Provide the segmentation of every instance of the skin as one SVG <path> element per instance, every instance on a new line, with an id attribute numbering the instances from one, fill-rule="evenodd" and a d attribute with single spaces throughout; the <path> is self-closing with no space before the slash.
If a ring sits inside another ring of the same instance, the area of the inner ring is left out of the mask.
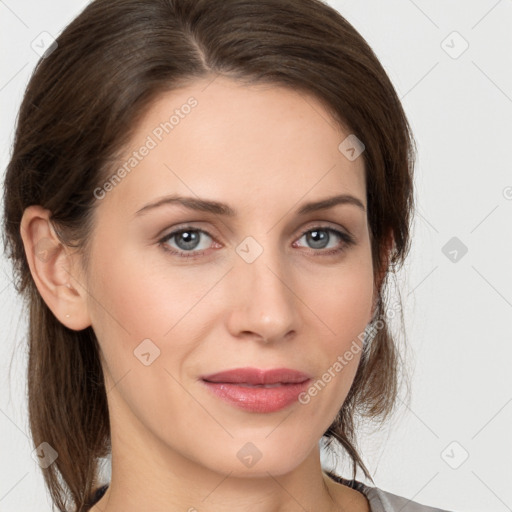
<path id="1" fill-rule="evenodd" d="M 92 324 L 100 345 L 109 407 L 112 443 L 112 481 L 106 494 L 92 510 L 96 512 L 165 511 L 268 511 L 333 510 L 369 511 L 368 501 L 362 494 L 329 479 L 321 469 L 318 442 L 335 417 L 353 382 L 360 356 L 360 352 L 307 404 L 295 403 L 282 410 L 268 414 L 243 411 L 210 394 L 199 379 L 202 375 L 247 365 L 261 368 L 290 367 L 311 374 L 316 381 L 346 351 L 371 319 L 376 296 L 366 211 L 348 203 L 300 217 L 294 212 L 304 203 L 344 193 L 355 196 L 367 208 L 363 157 L 350 161 L 337 148 L 345 136 L 316 98 L 278 86 L 246 86 L 218 76 L 162 95 L 150 107 L 131 140 L 126 157 L 142 146 L 154 129 L 193 95 L 199 104 L 117 185 L 96 204 L 90 268 L 83 270 L 79 254 L 58 243 L 45 209 L 32 205 L 24 213 L 21 230 L 35 284 L 55 316 L 70 329 L 80 330 Z M 221 201 L 239 212 L 234 218 L 189 210 L 174 203 L 136 215 L 143 206 L 170 193 Z M 206 231 L 190 251 L 206 250 L 202 256 L 187 259 L 166 252 L 164 247 L 186 252 L 186 245 L 176 237 L 159 245 L 159 240 L 184 224 Z M 350 233 L 356 241 L 350 246 L 331 231 L 324 248 L 301 234 L 320 225 Z M 142 340 L 150 338 L 161 354 L 147 367 L 133 353 Z M 250 235 L 264 251 L 250 264 L 235 249 Z M 248 441 L 257 447 L 262 458 L 250 468 L 241 463 L 236 454 Z M 34 256 L 38 241 L 45 238 L 55 241 L 56 248 L 45 262 Z M 322 255 L 327 249 L 345 247 L 338 255 Z"/>

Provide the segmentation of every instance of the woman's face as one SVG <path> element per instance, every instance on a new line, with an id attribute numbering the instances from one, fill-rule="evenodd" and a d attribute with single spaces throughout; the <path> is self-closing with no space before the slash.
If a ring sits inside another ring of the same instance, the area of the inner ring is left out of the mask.
<path id="1" fill-rule="evenodd" d="M 363 159 L 337 148 L 349 134 L 340 132 L 325 109 L 313 97 L 275 86 L 243 86 L 222 77 L 163 94 L 147 113 L 115 171 L 118 175 L 97 191 L 96 225 L 92 235 L 91 263 L 85 278 L 87 311 L 101 348 L 109 402 L 113 448 L 124 446 L 125 457 L 150 458 L 222 472 L 241 475 L 283 474 L 305 461 L 337 414 L 351 386 L 360 357 L 361 334 L 371 318 L 374 292 L 370 241 L 366 213 L 366 190 Z M 300 389 L 299 399 L 286 393 L 286 383 L 266 390 L 233 385 L 206 385 L 202 377 L 226 370 L 247 367 L 262 369 L 286 368 L 301 371 L 312 379 Z M 324 209 L 303 209 L 306 204 L 346 194 L 355 198 Z M 239 398 L 233 402 L 218 396 L 213 390 L 233 389 Z M 233 215 L 203 205 L 202 201 L 222 203 Z M 188 197 L 189 207 L 177 201 L 162 202 L 168 197 Z"/>

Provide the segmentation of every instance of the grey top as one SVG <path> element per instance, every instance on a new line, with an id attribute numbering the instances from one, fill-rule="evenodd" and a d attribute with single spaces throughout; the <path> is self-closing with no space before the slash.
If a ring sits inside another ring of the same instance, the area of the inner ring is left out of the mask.
<path id="1" fill-rule="evenodd" d="M 369 502 L 371 512 L 451 512 L 446 510 L 420 504 L 416 502 L 380 489 L 376 487 L 372 487 L 356 480 L 347 480 L 329 471 L 324 472 L 335 481 L 348 486 L 364 494 Z"/>

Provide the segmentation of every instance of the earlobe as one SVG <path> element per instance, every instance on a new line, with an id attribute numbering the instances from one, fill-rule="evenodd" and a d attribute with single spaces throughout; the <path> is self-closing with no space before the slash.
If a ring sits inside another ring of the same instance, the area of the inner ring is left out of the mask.
<path id="1" fill-rule="evenodd" d="M 59 321 L 68 328 L 75 330 L 81 330 L 91 325 L 86 302 L 86 292 L 75 277 L 76 262 L 73 258 L 70 249 L 61 243 L 50 220 L 51 212 L 38 205 L 32 205 L 25 209 L 21 222 L 20 231 L 29 267 L 35 284 L 42 298 Z"/>

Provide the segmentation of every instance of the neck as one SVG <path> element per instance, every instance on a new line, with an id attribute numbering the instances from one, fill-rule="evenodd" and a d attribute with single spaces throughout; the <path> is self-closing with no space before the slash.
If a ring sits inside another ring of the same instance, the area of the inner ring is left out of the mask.
<path id="1" fill-rule="evenodd" d="M 351 503 L 349 492 L 356 492 L 334 482 L 322 471 L 318 444 L 309 454 L 304 461 L 292 470 L 283 474 L 264 473 L 257 476 L 241 476 L 235 472 L 223 474 L 188 459 L 183 458 L 180 454 L 161 447 L 150 447 L 147 442 L 142 450 L 134 443 L 127 444 L 128 437 L 112 436 L 112 473 L 109 488 L 91 512 L 137 512 L 141 510 L 203 512 L 230 512 L 234 510 L 241 512 L 290 512 L 300 510 L 314 510 L 329 512 L 344 510 L 345 506 L 341 502 Z"/>

